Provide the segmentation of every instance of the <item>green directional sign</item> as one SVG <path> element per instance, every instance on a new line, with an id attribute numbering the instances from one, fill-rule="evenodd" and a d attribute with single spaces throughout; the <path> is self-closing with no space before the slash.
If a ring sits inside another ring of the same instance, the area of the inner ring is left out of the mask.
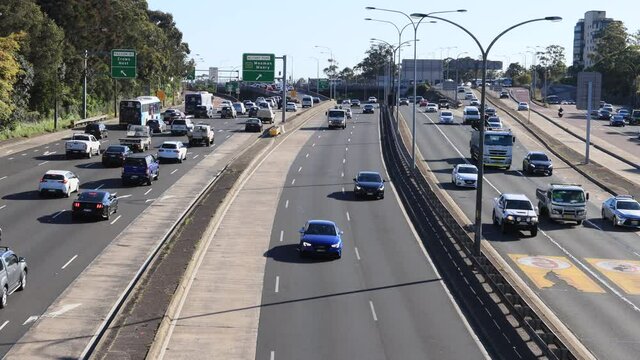
<path id="1" fill-rule="evenodd" d="M 191 69 L 187 75 L 186 79 L 189 80 L 195 80 L 195 68 L 193 69 Z"/>
<path id="2" fill-rule="evenodd" d="M 317 81 L 319 82 L 318 86 L 320 90 L 325 90 L 329 88 L 329 83 L 328 79 L 318 79 Z"/>
<path id="3" fill-rule="evenodd" d="M 135 49 L 113 49 L 111 52 L 111 74 L 112 78 L 132 79 L 137 77 L 137 55 Z"/>
<path id="4" fill-rule="evenodd" d="M 275 54 L 249 54 L 245 53 L 242 60 L 243 72 L 243 81 L 256 82 L 274 82 L 275 64 Z"/>

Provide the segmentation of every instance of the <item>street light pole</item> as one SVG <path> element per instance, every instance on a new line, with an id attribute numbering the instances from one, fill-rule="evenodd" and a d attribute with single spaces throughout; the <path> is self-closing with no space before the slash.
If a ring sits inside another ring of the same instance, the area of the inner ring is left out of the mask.
<path id="1" fill-rule="evenodd" d="M 459 28 L 469 35 L 477 43 L 482 55 L 482 75 L 481 100 L 481 111 L 480 118 L 484 120 L 486 87 L 484 85 L 486 81 L 487 63 L 488 54 L 491 49 L 498 39 L 511 30 L 517 27 L 530 23 L 540 21 L 559 21 L 563 18 L 556 16 L 551 16 L 543 18 L 539 18 L 525 21 L 514 25 L 506 29 L 493 39 L 486 50 L 472 33 L 462 26 L 448 19 L 434 16 L 427 14 L 413 14 L 410 16 L 423 18 L 428 17 L 449 23 Z M 478 174 L 478 178 L 476 196 L 475 223 L 474 253 L 477 257 L 481 252 L 482 224 L 482 210 L 483 178 L 484 171 L 483 167 L 484 161 L 484 131 L 485 133 L 484 121 L 479 121 L 479 143 Z"/>
<path id="2" fill-rule="evenodd" d="M 331 48 L 324 46 L 315 45 L 314 47 L 317 48 L 323 48 L 329 50 L 329 53 L 331 57 L 329 61 L 330 65 L 330 69 L 335 61 L 332 50 Z M 328 74 L 329 78 L 329 96 L 332 100 L 335 96 L 335 89 L 332 89 L 332 76 Z"/>
<path id="3" fill-rule="evenodd" d="M 316 87 L 316 93 L 319 93 L 319 59 L 315 57 L 308 57 L 316 60 L 317 66 L 317 70 Z"/>
<path id="4" fill-rule="evenodd" d="M 425 18 L 425 16 L 416 22 L 412 18 L 411 16 L 403 12 L 397 10 L 385 9 L 373 7 L 366 7 L 367 10 L 376 10 L 395 13 L 403 15 L 408 18 L 414 30 L 414 37 L 413 41 L 414 49 L 413 63 L 414 67 L 413 94 L 412 124 L 412 170 L 415 170 L 416 164 L 416 111 L 417 83 L 417 31 L 420 24 Z M 461 10 L 456 10 L 432 12 L 425 15 L 430 15 L 454 12 L 466 12 L 466 10 L 460 9 Z"/>
<path id="5" fill-rule="evenodd" d="M 458 101 L 458 88 L 457 88 L 459 85 L 459 57 L 464 54 L 468 54 L 468 52 L 462 52 L 458 54 L 456 58 L 456 80 L 455 99 L 455 103 L 457 107 Z"/>

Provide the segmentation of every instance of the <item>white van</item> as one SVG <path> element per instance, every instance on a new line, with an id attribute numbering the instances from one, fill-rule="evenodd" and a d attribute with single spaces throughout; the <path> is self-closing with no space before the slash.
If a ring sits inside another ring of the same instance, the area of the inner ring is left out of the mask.
<path id="1" fill-rule="evenodd" d="M 307 95 L 302 98 L 302 108 L 308 107 L 312 107 L 313 105 L 313 98 L 310 96 Z"/>
<path id="2" fill-rule="evenodd" d="M 480 112 L 477 107 L 473 106 L 465 106 L 463 110 L 463 124 L 469 124 L 478 123 L 480 120 Z"/>

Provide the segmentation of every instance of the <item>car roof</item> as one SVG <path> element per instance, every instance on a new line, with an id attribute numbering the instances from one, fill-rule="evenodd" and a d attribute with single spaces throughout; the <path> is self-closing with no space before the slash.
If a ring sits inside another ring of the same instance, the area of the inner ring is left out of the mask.
<path id="1" fill-rule="evenodd" d="M 135 158 L 143 158 L 143 159 L 149 156 L 153 156 L 151 154 L 139 153 L 137 154 L 133 154 L 127 157 L 128 159 Z"/>
<path id="2" fill-rule="evenodd" d="M 44 174 L 57 175 L 64 175 L 68 173 L 70 171 L 66 170 L 49 170 Z"/>
<path id="3" fill-rule="evenodd" d="M 308 220 L 307 224 L 319 224 L 336 226 L 335 222 L 328 220 Z"/>
<path id="4" fill-rule="evenodd" d="M 382 175 L 378 172 L 374 171 L 359 171 L 358 175 L 362 175 L 373 174 L 381 176 Z"/>
<path id="5" fill-rule="evenodd" d="M 174 144 L 176 145 L 180 142 L 178 141 L 164 141 L 163 144 Z"/>
<path id="6" fill-rule="evenodd" d="M 516 194 L 506 193 L 501 195 L 508 200 L 523 200 L 530 201 L 526 195 L 522 194 Z"/>
<path id="7" fill-rule="evenodd" d="M 459 168 L 474 168 L 478 169 L 477 168 L 475 165 L 471 164 L 457 164 L 456 166 Z"/>

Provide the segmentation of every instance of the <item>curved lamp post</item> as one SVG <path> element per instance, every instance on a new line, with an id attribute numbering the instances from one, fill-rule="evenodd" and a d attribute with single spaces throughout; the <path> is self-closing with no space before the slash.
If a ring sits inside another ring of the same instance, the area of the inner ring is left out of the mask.
<path id="1" fill-rule="evenodd" d="M 488 54 L 491 49 L 498 39 L 511 30 L 520 26 L 530 23 L 540 21 L 559 21 L 563 19 L 558 16 L 552 16 L 528 20 L 514 25 L 503 31 L 491 41 L 486 50 L 484 48 L 476 37 L 468 30 L 462 26 L 450 20 L 428 14 L 415 13 L 410 15 L 415 18 L 419 18 L 423 19 L 429 17 L 452 24 L 471 36 L 480 49 L 482 57 L 482 75 L 481 102 L 481 118 L 479 130 L 480 143 L 479 148 L 480 157 L 478 167 L 478 182 L 476 194 L 475 223 L 474 250 L 474 255 L 480 255 L 481 248 L 482 226 L 482 218 L 481 214 L 482 210 L 483 169 L 484 157 L 484 122 L 485 100 L 485 92 L 486 86 L 484 86 L 486 81 L 487 61 Z"/>
<path id="2" fill-rule="evenodd" d="M 402 47 L 410 45 L 410 43 L 413 41 L 411 40 L 399 43 L 397 46 L 394 46 L 390 43 L 384 40 L 379 39 L 375 38 L 370 38 L 371 42 L 375 42 L 375 41 L 386 44 L 392 51 L 392 63 L 395 64 L 395 54 L 398 50 L 398 59 L 400 59 L 400 53 Z M 398 118 L 399 98 L 399 84 L 398 87 L 398 96 L 395 97 L 396 103 L 396 122 Z M 391 92 L 393 89 L 394 81 L 391 81 Z M 398 70 L 398 84 L 400 83 L 399 76 L 400 74 Z M 390 74 L 392 78 L 393 78 L 393 74 Z M 385 20 L 380 22 L 386 22 Z M 391 73 L 391 69 L 389 72 Z M 416 40 L 419 41 L 420 39 Z M 399 65 L 398 68 L 399 70 Z"/>
<path id="3" fill-rule="evenodd" d="M 409 15 L 403 12 L 396 10 L 371 7 L 366 7 L 367 10 L 376 10 L 395 13 L 403 15 L 408 18 L 414 30 L 414 55 L 413 62 L 414 68 L 413 91 L 412 126 L 412 170 L 415 170 L 416 162 L 415 152 L 416 150 L 416 107 L 417 85 L 417 31 L 420 24 L 426 17 L 437 14 L 456 12 L 467 12 L 463 9 L 458 10 L 440 11 L 424 14 L 425 16 L 420 18 L 417 22 Z"/>

